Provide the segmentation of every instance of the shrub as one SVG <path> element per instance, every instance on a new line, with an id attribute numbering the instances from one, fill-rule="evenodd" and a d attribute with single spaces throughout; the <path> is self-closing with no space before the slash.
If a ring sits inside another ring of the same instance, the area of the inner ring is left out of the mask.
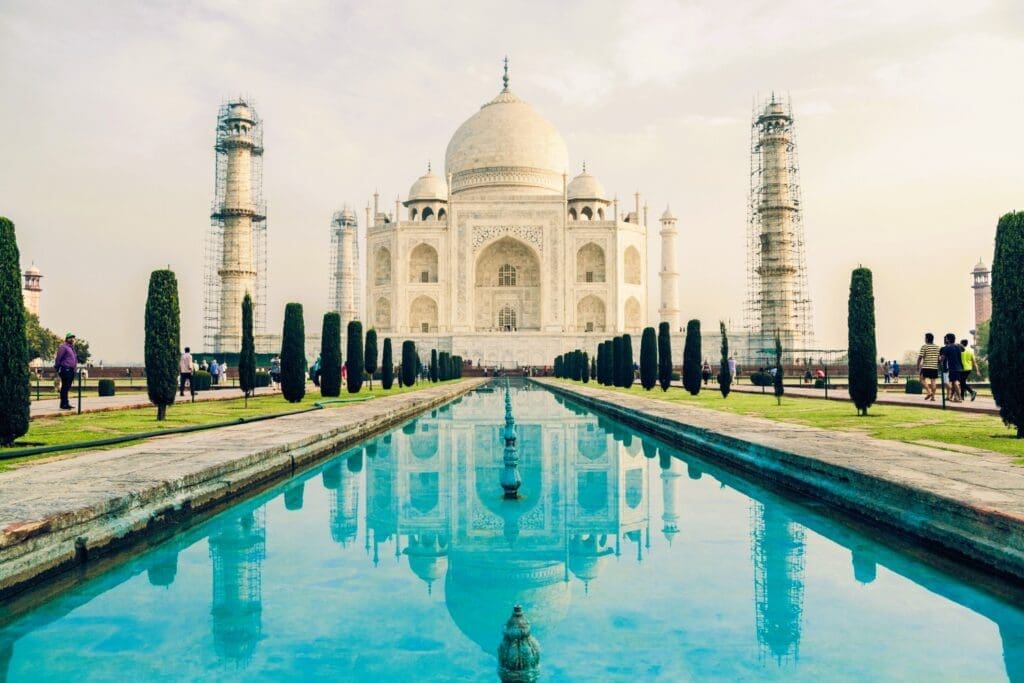
<path id="1" fill-rule="evenodd" d="M 730 371 L 728 362 L 729 354 L 729 349 L 727 331 L 724 321 L 720 321 L 721 349 L 721 355 L 718 379 L 719 387 L 723 397 L 726 398 L 731 391 L 732 375 Z"/>
<path id="2" fill-rule="evenodd" d="M 30 419 L 30 385 L 29 354 L 24 304 L 21 286 L 20 257 L 13 222 L 0 216 L 0 445 L 10 445 L 19 437 L 27 433 Z"/>
<path id="3" fill-rule="evenodd" d="M 348 323 L 347 332 L 347 358 L 346 362 L 347 374 L 347 389 L 350 394 L 358 393 L 362 386 L 365 363 L 363 349 L 363 335 L 361 322 L 353 320 Z"/>
<path id="4" fill-rule="evenodd" d="M 657 383 L 659 369 L 657 352 L 658 354 L 656 333 L 654 327 L 645 327 L 642 333 L 640 353 L 640 378 L 642 387 L 649 392 Z"/>
<path id="5" fill-rule="evenodd" d="M 412 386 L 416 378 L 417 363 L 418 359 L 414 342 L 410 340 L 405 340 L 402 346 L 401 379 L 402 384 L 406 386 Z"/>
<path id="6" fill-rule="evenodd" d="M 772 386 L 773 382 L 773 379 L 770 373 L 760 371 L 751 374 L 750 377 L 752 383 L 756 386 Z"/>
<path id="7" fill-rule="evenodd" d="M 372 380 L 378 369 L 378 346 L 377 333 L 375 329 L 371 329 L 366 332 L 366 338 L 364 350 L 364 367 L 370 379 L 370 387 L 372 390 Z"/>
<path id="8" fill-rule="evenodd" d="M 384 390 L 390 390 L 394 381 L 394 370 L 392 346 L 391 338 L 384 338 L 381 366 L 381 383 Z"/>
<path id="9" fill-rule="evenodd" d="M 177 394 L 179 376 L 180 314 L 176 275 L 170 270 L 156 270 L 151 273 L 145 313 L 145 365 L 148 397 L 157 407 L 157 421 L 165 420 L 167 406 L 172 405 Z"/>
<path id="10" fill-rule="evenodd" d="M 256 365 L 253 329 L 253 304 L 251 296 L 246 291 L 241 306 L 242 335 L 238 369 L 239 384 L 246 397 L 250 396 L 256 387 L 255 382 Z"/>
<path id="11" fill-rule="evenodd" d="M 100 379 L 98 382 L 98 395 L 102 397 L 105 396 L 114 396 L 116 391 L 114 379 Z"/>
<path id="12" fill-rule="evenodd" d="M 658 335 L 658 380 L 663 391 L 667 391 L 671 384 L 672 376 L 671 330 L 668 322 L 663 322 L 659 324 Z"/>
<path id="13" fill-rule="evenodd" d="M 210 390 L 212 383 L 212 376 L 209 372 L 201 370 L 193 371 L 192 378 L 192 383 L 194 391 L 203 391 Z"/>
<path id="14" fill-rule="evenodd" d="M 322 322 L 321 348 L 320 355 L 320 375 L 321 395 L 325 397 L 338 397 L 341 393 L 341 369 L 342 365 L 341 348 L 341 322 L 340 313 L 332 311 L 324 314 Z"/>
<path id="15" fill-rule="evenodd" d="M 905 386 L 905 394 L 915 394 L 919 395 L 923 393 L 923 386 L 920 380 L 916 379 L 907 379 Z M 818 381 L 822 382 L 824 381 L 819 379 Z"/>
<path id="16" fill-rule="evenodd" d="M 257 370 L 254 374 L 254 388 L 261 388 L 270 386 L 271 382 L 271 378 L 269 372 L 264 370 Z"/>
<path id="17" fill-rule="evenodd" d="M 281 363 L 281 388 L 283 397 L 290 402 L 299 402 L 304 397 L 306 376 L 305 369 L 305 354 L 304 349 L 305 339 L 303 309 L 301 303 L 288 303 L 285 308 L 282 338 L 282 347 L 280 355 Z"/>
<path id="18" fill-rule="evenodd" d="M 628 389 L 634 384 L 634 357 L 632 348 L 631 335 L 625 333 L 622 338 L 622 373 L 623 387 Z"/>
<path id="19" fill-rule="evenodd" d="M 875 318 L 875 308 L 873 292 L 872 273 L 869 269 L 863 267 L 852 270 L 848 308 L 849 393 L 860 415 L 867 415 L 867 411 L 877 398 L 877 382 Z"/>
<path id="20" fill-rule="evenodd" d="M 992 271 L 992 314 L 989 332 L 988 352 L 991 388 L 1002 419 L 1009 426 L 1015 426 L 1017 438 L 1024 438 L 1024 383 L 1020 382 L 1024 374 L 1024 357 L 1020 356 L 1024 343 L 1024 212 L 1011 212 L 1002 216 L 998 222 Z"/>
<path id="21" fill-rule="evenodd" d="M 701 388 L 701 359 L 702 355 L 699 320 L 695 319 L 688 321 L 683 354 L 683 386 L 692 395 L 697 395 Z"/>

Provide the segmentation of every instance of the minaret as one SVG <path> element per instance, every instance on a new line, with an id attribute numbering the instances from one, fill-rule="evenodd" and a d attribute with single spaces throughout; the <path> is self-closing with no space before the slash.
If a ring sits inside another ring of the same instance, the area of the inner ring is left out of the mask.
<path id="1" fill-rule="evenodd" d="M 991 319 L 992 308 L 991 297 L 991 272 L 981 259 L 972 270 L 974 296 L 975 322 L 974 328 L 971 332 L 976 338 L 977 330 L 981 323 Z"/>
<path id="2" fill-rule="evenodd" d="M 677 269 L 677 251 L 676 240 L 678 233 L 676 226 L 676 219 L 668 206 L 660 218 L 661 228 L 660 232 L 661 240 L 662 264 L 659 274 L 661 285 L 661 306 L 659 310 L 660 320 L 669 323 L 670 330 L 674 332 L 679 330 L 681 326 L 679 299 L 679 273 Z"/>
<path id="3" fill-rule="evenodd" d="M 265 257 L 262 235 L 265 228 L 265 211 L 262 205 L 262 126 L 254 110 L 246 101 L 239 99 L 222 106 L 219 112 L 216 143 L 217 163 L 215 198 L 212 215 L 214 230 L 220 230 L 219 262 L 210 266 L 216 273 L 216 282 L 208 273 L 207 304 L 207 328 L 213 328 L 212 350 L 216 352 L 234 352 L 241 347 L 241 303 L 247 291 L 256 303 L 254 321 L 257 329 L 263 329 L 262 310 L 263 297 L 260 285 L 260 268 Z"/>
<path id="4" fill-rule="evenodd" d="M 23 292 L 23 299 L 26 310 L 34 315 L 39 316 L 40 312 L 41 278 L 40 270 L 33 263 L 23 274 L 24 281 Z"/>
<path id="5" fill-rule="evenodd" d="M 813 340 L 810 301 L 807 289 L 801 202 L 793 116 L 790 106 L 776 100 L 774 95 L 759 113 L 755 112 L 752 127 L 751 185 L 749 203 L 748 256 L 749 267 L 748 323 L 753 334 L 771 338 L 778 334 L 785 349 L 794 350 L 807 347 Z"/>
<path id="6" fill-rule="evenodd" d="M 356 277 L 358 262 L 357 222 L 355 213 L 348 205 L 344 205 L 341 211 L 335 213 L 331 222 L 331 290 L 330 309 L 339 313 L 343 324 L 358 319 L 359 301 Z"/>

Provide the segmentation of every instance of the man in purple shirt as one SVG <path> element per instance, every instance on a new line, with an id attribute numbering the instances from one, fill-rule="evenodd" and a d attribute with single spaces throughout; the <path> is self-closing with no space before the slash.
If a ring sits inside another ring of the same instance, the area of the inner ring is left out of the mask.
<path id="1" fill-rule="evenodd" d="M 74 377 L 77 365 L 77 356 L 74 348 L 75 334 L 67 332 L 64 343 L 59 346 L 55 359 L 54 366 L 60 378 L 60 409 L 65 410 L 72 409 L 68 396 Z"/>

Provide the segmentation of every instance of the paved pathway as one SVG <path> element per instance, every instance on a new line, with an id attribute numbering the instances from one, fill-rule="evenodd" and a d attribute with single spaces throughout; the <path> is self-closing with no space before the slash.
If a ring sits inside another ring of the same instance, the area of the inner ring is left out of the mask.
<path id="1" fill-rule="evenodd" d="M 756 476 L 806 493 L 854 513 L 871 518 L 887 526 L 966 555 L 1024 579 L 1024 467 L 1013 465 L 1011 457 L 977 449 L 970 454 L 921 445 L 879 440 L 856 432 L 834 431 L 726 413 L 707 408 L 547 380 L 537 380 L 566 393 L 575 395 L 626 422 L 722 464 L 755 472 Z"/>
<path id="2" fill-rule="evenodd" d="M 83 452 L 73 458 L 42 461 L 0 473 L 0 594 L 55 568 L 79 564 L 131 538 L 144 536 L 153 530 L 178 524 L 196 511 L 203 510 L 315 462 L 325 456 L 476 387 L 485 380 L 469 379 L 454 383 L 306 413 L 208 431 L 154 438 L 136 445 L 104 451 Z"/>
<path id="3" fill-rule="evenodd" d="M 937 392 L 935 401 L 925 401 L 922 395 L 907 394 L 902 392 L 891 392 L 881 390 L 884 385 L 880 385 L 880 389 L 876 403 L 880 405 L 901 405 L 939 409 L 943 407 L 941 394 Z M 979 395 L 975 401 L 967 401 L 960 403 L 946 402 L 945 406 L 947 410 L 992 414 L 998 415 L 999 410 L 992 397 Z M 826 398 L 823 390 L 810 387 L 799 387 L 786 385 L 785 395 L 822 399 Z M 848 389 L 844 387 L 829 390 L 827 400 L 850 402 Z M 745 384 L 733 384 L 732 390 L 747 393 L 762 393 L 762 387 Z M 765 387 L 763 393 L 772 394 L 772 387 Z M 717 391 L 717 385 L 709 385 L 706 389 Z"/>
<path id="4" fill-rule="evenodd" d="M 101 397 L 96 395 L 94 390 L 87 395 L 83 390 L 82 413 L 95 412 L 152 406 L 145 391 L 137 391 L 125 392 L 112 396 Z M 64 411 L 59 409 L 59 398 L 31 401 L 31 418 L 77 414 L 77 396 L 73 393 L 71 402 L 75 409 Z M 195 393 L 195 401 L 222 400 L 240 398 L 244 395 L 240 388 L 225 388 Z M 255 389 L 256 395 L 267 395 L 276 392 L 268 387 Z M 175 401 L 189 401 L 190 397 L 186 396 Z"/>

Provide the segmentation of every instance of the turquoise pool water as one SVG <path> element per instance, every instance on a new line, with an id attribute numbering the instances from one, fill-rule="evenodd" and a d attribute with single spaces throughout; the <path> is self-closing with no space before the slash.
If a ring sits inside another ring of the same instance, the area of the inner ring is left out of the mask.
<path id="1" fill-rule="evenodd" d="M 499 484 L 503 392 L 475 393 L 382 435 L 85 582 L 0 626 L 0 680 L 249 680 L 292 679 L 341 681 L 496 680 L 496 649 L 513 604 L 522 604 L 542 648 L 542 681 L 811 680 L 1024 680 L 1024 611 L 828 518 L 827 512 L 797 504 L 539 389 L 513 388 L 524 499 L 505 503 Z"/>

